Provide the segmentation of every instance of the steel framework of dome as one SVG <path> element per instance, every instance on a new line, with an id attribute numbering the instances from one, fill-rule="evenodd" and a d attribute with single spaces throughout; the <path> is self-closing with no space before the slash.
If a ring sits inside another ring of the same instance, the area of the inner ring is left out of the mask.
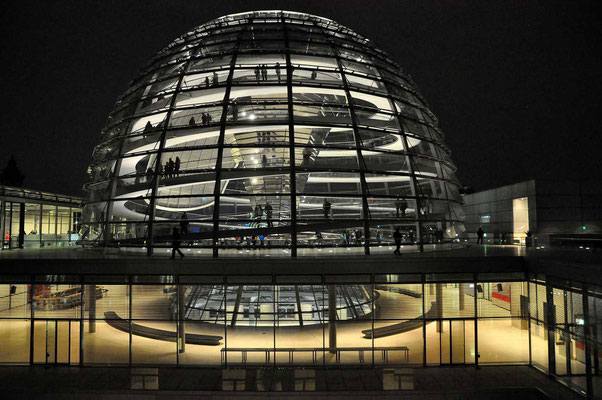
<path id="1" fill-rule="evenodd" d="M 259 11 L 220 17 L 183 35 L 153 57 L 116 104 L 93 155 L 88 185 L 89 201 L 84 211 L 85 239 L 101 245 L 140 246 L 152 252 L 154 248 L 168 245 L 173 227 L 181 227 L 183 243 L 191 247 L 211 249 L 215 257 L 221 249 L 280 249 L 295 256 L 300 248 L 361 247 L 367 255 L 374 248 L 392 243 L 394 228 L 400 228 L 406 245 L 421 251 L 424 243 L 438 243 L 454 239 L 462 230 L 463 217 L 454 166 L 437 121 L 410 77 L 371 41 L 329 19 L 287 11 Z"/>

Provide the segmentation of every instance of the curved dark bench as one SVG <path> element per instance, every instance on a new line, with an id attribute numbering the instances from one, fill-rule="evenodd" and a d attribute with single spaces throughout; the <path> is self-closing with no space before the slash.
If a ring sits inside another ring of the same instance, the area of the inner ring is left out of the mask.
<path id="1" fill-rule="evenodd" d="M 363 330 L 364 338 L 368 339 L 384 337 L 398 334 L 410 331 L 416 329 L 421 328 L 423 323 L 423 318 L 435 317 L 437 313 L 437 309 L 435 304 L 433 303 L 431 307 L 427 313 L 417 318 L 399 323 L 373 329 Z"/>
<path id="2" fill-rule="evenodd" d="M 173 342 L 177 342 L 177 333 L 175 332 L 152 328 L 133 323 L 131 324 L 132 334 L 135 335 L 160 340 Z M 186 343 L 191 344 L 215 346 L 220 344 L 220 340 L 224 338 L 221 336 L 206 335 L 192 334 L 188 333 L 185 335 Z M 105 321 L 112 327 L 127 333 L 130 331 L 130 325 L 128 321 L 120 318 L 115 312 L 109 311 L 104 313 Z"/>
<path id="3" fill-rule="evenodd" d="M 415 298 L 422 298 L 422 294 L 418 292 L 413 291 L 403 288 L 396 287 L 394 286 L 390 286 L 376 285 L 374 289 L 392 292 L 409 296 Z"/>

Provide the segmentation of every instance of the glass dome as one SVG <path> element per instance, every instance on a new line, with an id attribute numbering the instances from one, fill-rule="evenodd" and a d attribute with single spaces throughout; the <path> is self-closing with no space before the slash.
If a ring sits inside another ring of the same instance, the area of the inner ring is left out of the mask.
<path id="1" fill-rule="evenodd" d="M 403 235 L 404 251 L 420 251 L 427 245 L 436 246 L 451 242 L 461 233 L 463 216 L 454 165 L 437 121 L 410 76 L 368 39 L 333 21 L 321 17 L 286 11 L 257 11 L 221 17 L 184 34 L 154 56 L 117 102 L 94 152 L 85 189 L 90 193 L 84 212 L 84 241 L 104 246 L 139 247 L 149 252 L 170 245 L 172 228 L 181 229 L 182 245 L 202 254 L 265 254 L 276 251 L 295 256 L 298 252 L 351 253 L 389 252 L 396 227 Z"/>

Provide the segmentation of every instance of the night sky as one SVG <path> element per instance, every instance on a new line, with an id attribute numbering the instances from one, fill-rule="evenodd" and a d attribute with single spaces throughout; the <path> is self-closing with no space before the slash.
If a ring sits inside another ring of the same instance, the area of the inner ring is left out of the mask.
<path id="1" fill-rule="evenodd" d="M 373 40 L 411 74 L 429 103 L 447 137 L 461 182 L 478 190 L 535 178 L 578 179 L 601 179 L 601 57 L 596 45 L 601 38 L 600 22 L 591 2 L 507 1 L 376 1 L 372 0 L 236 1 L 20 1 L 0 4 L 2 39 L 2 117 L 0 121 L 0 169 L 13 154 L 26 178 L 25 187 L 81 196 L 93 148 L 115 102 L 139 69 L 156 52 L 192 28 L 225 14 L 262 9 L 284 9 L 311 13 L 334 20 Z"/>

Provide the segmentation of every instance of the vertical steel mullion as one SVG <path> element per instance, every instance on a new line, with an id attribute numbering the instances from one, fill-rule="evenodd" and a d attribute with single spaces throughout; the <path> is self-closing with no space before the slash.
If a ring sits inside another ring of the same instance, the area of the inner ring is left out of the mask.
<path id="1" fill-rule="evenodd" d="M 228 330 L 227 317 L 228 313 L 227 312 L 227 279 L 225 275 L 223 277 L 222 286 L 224 298 L 223 304 L 224 304 L 223 311 L 224 309 L 224 320 L 223 324 L 224 328 L 224 363 L 223 367 L 227 367 L 227 359 L 228 339 L 227 328 Z M 219 319 L 219 309 L 217 318 Z"/>
<path id="2" fill-rule="evenodd" d="M 72 320 L 69 320 L 68 323 L 68 365 L 72 364 L 71 363 L 71 326 Z"/>
<path id="3" fill-rule="evenodd" d="M 43 234 L 42 236 L 43 228 L 43 205 L 44 204 L 40 203 L 40 213 L 39 218 L 40 216 L 39 225 L 39 242 L 41 249 L 43 246 Z M 12 208 L 11 210 L 11 226 L 12 224 Z M 9 244 L 10 244 L 10 240 L 9 239 Z M 10 245 L 9 246 L 10 249 Z"/>
<path id="4" fill-rule="evenodd" d="M 180 291 L 181 289 L 179 283 L 179 275 L 175 275 L 174 277 L 176 285 L 176 313 L 177 317 L 176 322 L 176 366 L 179 366 L 180 341 L 182 340 L 181 335 L 181 329 L 180 324 L 183 317 L 180 313 Z"/>
<path id="5" fill-rule="evenodd" d="M 592 345 L 593 340 L 591 328 L 596 325 L 590 322 L 591 315 L 589 310 L 588 295 L 588 285 L 583 283 L 582 292 L 582 304 L 584 319 L 583 331 L 585 344 L 584 348 L 585 356 L 586 382 L 586 395 L 588 399 L 593 399 L 594 395 L 592 371 L 592 354 L 596 354 L 598 352 L 593 352 Z"/>
<path id="6" fill-rule="evenodd" d="M 10 207 L 9 216 L 10 214 L 9 226 L 8 230 L 9 234 L 9 244 L 8 246 L 9 250 L 12 249 L 13 233 L 12 235 L 13 215 L 13 204 L 15 203 L 11 201 L 10 203 Z M 40 238 L 41 236 L 41 230 L 40 232 Z M 42 205 L 39 206 L 42 207 Z"/>
<path id="7" fill-rule="evenodd" d="M 276 350 L 277 346 L 276 335 L 277 330 L 276 327 L 277 321 L 279 327 L 279 315 L 277 312 L 277 307 L 278 303 L 276 299 L 277 293 L 276 286 L 277 288 L 275 277 L 273 277 L 272 281 L 273 303 L 273 317 L 272 321 L 273 325 L 273 344 L 274 356 L 273 363 L 275 368 L 276 364 Z M 278 321 L 276 320 L 278 315 Z"/>
<path id="8" fill-rule="evenodd" d="M 529 283 L 529 278 L 527 275 L 527 298 L 528 302 L 527 311 L 527 319 L 529 334 L 529 365 L 533 366 L 533 360 L 531 338 L 531 286 Z M 536 294 L 535 300 L 535 304 L 537 304 L 537 296 Z M 537 285 L 535 285 L 535 290 L 537 294 Z"/>
<path id="9" fill-rule="evenodd" d="M 0 251 L 4 250 L 5 236 L 6 219 L 5 210 L 6 204 L 6 200 L 0 194 L 0 231 L 1 235 L 0 240 Z M 4 190 L 2 187 L 2 192 L 4 192 Z"/>
<path id="10" fill-rule="evenodd" d="M 128 335 L 129 339 L 128 344 L 128 363 L 131 368 L 132 364 L 132 321 L 133 317 L 132 312 L 133 285 L 132 284 L 132 275 L 128 275 L 128 288 L 129 292 L 128 305 L 128 314 L 129 330 Z"/>
<path id="11" fill-rule="evenodd" d="M 31 320 L 30 331 L 30 365 L 34 365 L 34 348 L 35 334 L 34 330 L 35 314 L 35 309 L 34 305 L 35 301 L 35 282 L 34 275 L 31 275 L 30 278 L 30 316 Z"/>
<path id="12" fill-rule="evenodd" d="M 115 198 L 115 194 L 117 186 L 118 176 L 119 171 L 120 171 L 123 158 L 123 150 L 124 144 L 126 140 L 125 135 L 121 140 L 117 161 L 115 163 L 112 179 L 110 183 L 109 190 L 109 196 L 104 207 L 105 211 L 105 217 L 103 223 L 103 228 L 101 228 L 101 232 L 104 232 L 104 238 L 102 238 L 104 242 L 104 246 L 107 247 L 109 243 L 109 238 L 110 220 L 112 212 L 113 200 Z"/>
<path id="13" fill-rule="evenodd" d="M 420 252 L 424 252 L 424 246 L 422 234 L 423 229 L 422 224 L 421 208 L 420 187 L 417 180 L 413 164 L 413 158 L 410 152 L 409 142 L 408 142 L 404 127 L 405 125 L 398 112 L 396 113 L 401 132 L 401 136 L 404 145 L 406 156 L 409 175 L 410 175 L 411 189 L 415 198 L 416 206 L 415 215 L 416 213 L 416 237 Z"/>
<path id="14" fill-rule="evenodd" d="M 286 76 L 287 95 L 289 128 L 289 153 L 290 175 L 289 180 L 290 196 L 291 242 L 291 257 L 297 257 L 297 211 L 296 188 L 296 159 L 294 112 L 292 86 L 292 76 L 293 70 L 291 62 L 288 32 L 283 14 L 282 21 L 283 30 L 285 41 L 285 55 L 287 78 Z"/>
<path id="15" fill-rule="evenodd" d="M 425 296 L 426 296 L 425 287 L 425 274 L 421 272 L 422 301 L 422 315 L 421 319 L 423 320 L 423 327 L 422 331 L 423 339 L 423 367 L 426 367 L 427 363 L 427 348 L 426 337 L 427 339 L 426 331 L 426 327 L 427 323 L 426 319 Z"/>
<path id="16" fill-rule="evenodd" d="M 68 234 L 68 243 L 71 243 L 72 221 L 72 209 L 73 208 L 69 207 L 69 211 L 68 226 L 68 230 L 67 228 Z"/>
<path id="17" fill-rule="evenodd" d="M 24 248 L 25 224 L 25 202 L 18 203 L 19 205 L 19 221 L 18 236 L 18 240 L 17 242 L 18 248 L 22 249 Z M 56 225 L 55 227 L 55 242 L 56 240 Z M 58 206 L 56 206 L 57 214 L 58 216 Z"/>
<path id="18" fill-rule="evenodd" d="M 157 151 L 154 172 L 154 177 L 152 181 L 151 196 L 149 203 L 149 217 L 147 229 L 147 255 L 153 255 L 154 238 L 153 234 L 156 202 L 156 198 L 158 193 L 161 176 L 158 172 L 162 165 L 162 157 L 166 142 L 167 134 L 171 117 L 174 111 L 176 100 L 184 78 L 187 73 L 187 70 L 192 58 L 192 53 L 181 67 L 181 70 L 178 75 L 178 80 L 173 92 L 169 107 L 164 120 L 164 126 L 162 127 L 159 147 Z"/>
<path id="19" fill-rule="evenodd" d="M 555 311 L 553 299 L 553 288 L 546 279 L 546 307 L 545 320 L 548 324 L 544 323 L 548 340 L 548 373 L 552 375 L 556 375 L 555 338 L 556 333 L 555 330 Z"/>
<path id="20" fill-rule="evenodd" d="M 225 138 L 225 128 L 228 114 L 230 93 L 232 85 L 233 76 L 241 40 L 245 31 L 245 27 L 238 32 L 235 49 L 230 62 L 228 77 L 226 81 L 222 110 L 222 115 L 220 121 L 220 130 L 217 147 L 217 153 L 215 169 L 216 173 L 214 191 L 213 229 L 212 242 L 212 247 L 213 257 L 218 257 L 219 224 L 220 212 L 219 214 L 221 191 L 221 176 L 223 153 Z"/>
<path id="21" fill-rule="evenodd" d="M 567 292 L 563 287 L 564 301 L 564 326 L 563 330 L 567 340 L 565 342 L 565 355 L 566 371 L 568 376 L 571 376 L 571 367 L 570 350 L 571 336 L 568 330 L 568 318 L 567 311 L 568 305 L 567 296 Z"/>
<path id="22" fill-rule="evenodd" d="M 84 365 L 84 319 L 85 306 L 84 301 L 84 276 L 80 274 L 80 305 L 81 309 L 80 316 L 80 339 L 79 350 L 80 354 L 79 361 L 79 365 L 80 367 Z"/>
<path id="23" fill-rule="evenodd" d="M 418 239 L 419 251 L 423 252 L 424 250 L 422 234 L 422 219 L 420 213 L 420 204 L 419 187 L 415 173 L 413 163 L 413 158 L 411 154 L 408 140 L 404 128 L 405 124 L 400 112 L 398 112 L 393 98 L 387 89 L 387 98 L 389 101 L 399 125 L 400 129 L 400 134 L 404 145 L 411 185 L 411 189 L 416 202 L 416 239 Z M 375 67 L 380 75 L 380 67 Z M 391 85 L 394 83 L 390 82 L 388 83 Z M 386 83 L 384 87 L 387 87 Z"/>
<path id="24" fill-rule="evenodd" d="M 369 192 L 365 176 L 366 166 L 363 158 L 361 142 L 358 125 L 357 118 L 355 114 L 355 103 L 350 91 L 346 76 L 338 49 L 335 45 L 334 41 L 331 41 L 331 47 L 339 69 L 348 104 L 354 135 L 357 160 L 359 169 L 363 216 L 363 226 L 365 234 L 364 251 L 366 255 L 370 255 L 370 229 L 369 225 L 370 217 L 367 197 Z"/>
<path id="25" fill-rule="evenodd" d="M 475 362 L 475 366 L 478 370 L 479 366 L 479 361 L 478 338 L 478 312 L 477 289 L 477 275 L 478 274 L 474 273 L 473 278 L 474 287 L 473 287 L 474 321 L 474 330 Z"/>
<path id="26" fill-rule="evenodd" d="M 58 358 L 57 360 L 58 350 L 58 326 L 59 328 L 58 320 L 54 320 L 54 346 L 54 360 L 53 364 L 56 365 L 58 364 Z"/>

